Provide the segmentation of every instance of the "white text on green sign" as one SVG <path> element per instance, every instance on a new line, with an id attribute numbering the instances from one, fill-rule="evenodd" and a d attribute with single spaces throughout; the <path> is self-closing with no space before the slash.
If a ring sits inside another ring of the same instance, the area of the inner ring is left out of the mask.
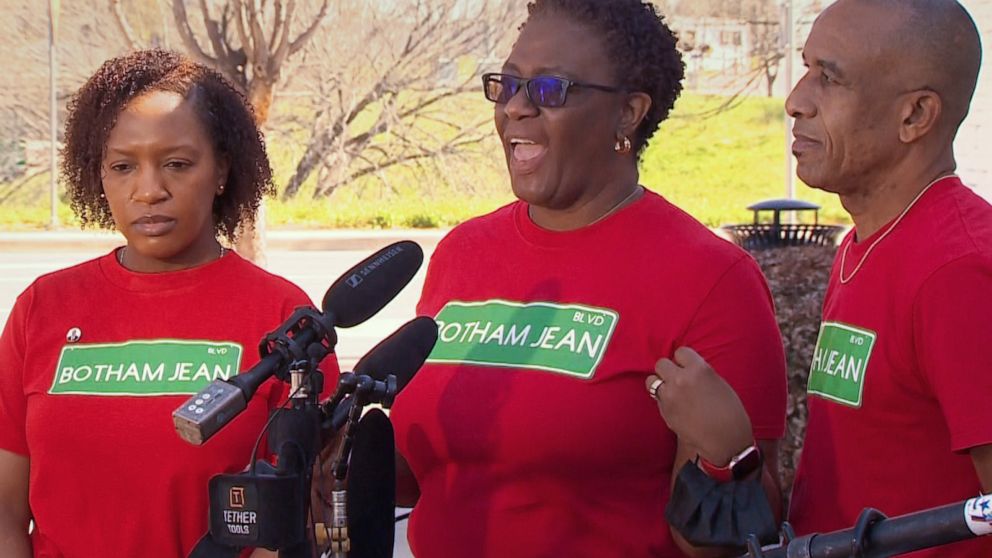
<path id="1" fill-rule="evenodd" d="M 592 377 L 608 346 L 619 318 L 615 311 L 583 305 L 542 302 L 521 303 L 501 300 L 490 300 L 481 302 L 449 302 L 436 316 L 439 328 L 439 340 L 429 358 L 431 362 L 461 363 L 551 371 L 587 379 Z"/>

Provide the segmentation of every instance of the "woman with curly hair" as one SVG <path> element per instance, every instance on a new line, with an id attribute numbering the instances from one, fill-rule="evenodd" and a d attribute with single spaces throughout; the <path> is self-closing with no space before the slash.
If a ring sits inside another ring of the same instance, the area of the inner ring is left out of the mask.
<path id="1" fill-rule="evenodd" d="M 202 447 L 190 446 L 175 434 L 170 416 L 177 406 L 214 379 L 230 377 L 258 362 L 257 343 L 297 306 L 311 303 L 301 289 L 241 258 L 218 240 L 233 242 L 239 226 L 253 219 L 261 197 L 272 189 L 271 172 L 263 141 L 245 98 L 215 71 L 172 52 L 151 49 L 108 60 L 81 88 L 69 105 L 62 169 L 73 208 L 83 223 L 118 229 L 127 244 L 97 259 L 40 277 L 18 298 L 0 339 L 0 536 L 6 556 L 187 556 L 207 530 L 208 480 L 215 474 L 240 471 L 253 459 L 252 447 L 271 410 L 285 400 L 285 385 L 275 380 L 265 383 L 240 415 Z"/>
<path id="2" fill-rule="evenodd" d="M 639 184 L 638 158 L 680 94 L 684 68 L 672 33 L 652 4 L 638 0 L 536 0 L 501 71 L 483 76 L 485 97 L 496 105 L 494 116 L 516 202 L 456 227 L 439 245 L 432 258 L 417 312 L 437 318 L 440 338 L 426 365 L 399 396 L 392 412 L 398 449 L 410 467 L 397 488 L 406 504 L 416 504 L 409 523 L 410 546 L 417 557 L 667 557 L 700 552 L 670 529 L 664 517 L 674 479 L 687 462 L 696 461 L 715 480 L 732 482 L 753 479 L 760 495 L 762 479 L 773 506 L 777 500 L 775 448 L 785 424 L 785 361 L 769 293 L 756 263 L 744 251 L 722 240 L 657 193 Z M 729 554 L 729 549 L 704 549 L 703 553 Z"/>

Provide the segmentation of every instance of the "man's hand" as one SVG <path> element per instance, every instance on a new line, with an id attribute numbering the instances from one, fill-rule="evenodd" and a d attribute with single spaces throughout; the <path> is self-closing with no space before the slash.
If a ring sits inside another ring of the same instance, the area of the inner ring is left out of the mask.
<path id="1" fill-rule="evenodd" d="M 655 367 L 655 374 L 648 377 L 645 383 L 650 392 L 654 384 L 659 410 L 670 429 L 677 435 L 681 442 L 698 449 L 700 456 L 716 466 L 726 465 L 731 458 L 753 443 L 754 439 L 750 421 L 740 400 L 728 383 L 714 371 L 700 355 L 689 347 L 681 347 L 675 351 L 672 360 L 665 358 L 658 361 Z"/>

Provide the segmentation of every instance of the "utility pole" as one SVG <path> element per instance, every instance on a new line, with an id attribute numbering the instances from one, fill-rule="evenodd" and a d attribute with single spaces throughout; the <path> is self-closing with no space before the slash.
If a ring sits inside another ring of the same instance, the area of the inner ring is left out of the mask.
<path id="1" fill-rule="evenodd" d="M 57 180 L 57 127 L 58 121 L 56 85 L 57 66 L 56 61 L 56 40 L 60 7 L 60 0 L 49 0 L 49 68 L 50 78 L 49 82 L 50 90 L 50 220 L 49 227 L 53 229 L 59 226 L 57 210 L 58 201 Z"/>

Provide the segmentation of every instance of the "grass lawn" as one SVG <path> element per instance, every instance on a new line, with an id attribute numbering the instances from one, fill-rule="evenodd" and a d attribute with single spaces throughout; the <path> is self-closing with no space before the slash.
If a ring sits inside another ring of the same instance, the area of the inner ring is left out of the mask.
<path id="1" fill-rule="evenodd" d="M 781 99 L 748 98 L 735 107 L 714 116 L 699 116 L 725 102 L 726 98 L 685 94 L 678 102 L 674 114 L 655 135 L 642 158 L 641 182 L 674 202 L 710 226 L 751 221 L 746 206 L 760 200 L 785 197 L 785 135 Z M 270 228 L 373 228 L 449 226 L 512 201 L 501 150 L 493 140 L 480 155 L 469 161 L 453 162 L 449 174 L 458 176 L 458 181 L 442 180 L 428 172 L 406 168 L 393 168 L 379 176 L 342 187 L 329 198 L 312 199 L 313 177 L 296 198 L 289 201 L 270 200 L 267 205 L 267 221 Z M 6 196 L 14 183 L 0 184 L 0 230 L 42 229 L 49 223 L 48 175 L 43 173 L 19 187 L 14 195 Z M 839 223 L 848 222 L 835 196 L 817 192 L 797 182 L 797 197 L 822 205 L 820 222 Z M 268 142 L 277 182 L 280 186 L 290 175 L 301 147 L 285 141 Z M 76 226 L 72 214 L 64 201 L 58 209 L 60 221 L 66 227 Z M 475 106 L 480 111 L 491 111 L 493 106 L 482 100 Z"/>
<path id="2" fill-rule="evenodd" d="M 696 117 L 722 102 L 725 98 L 687 95 L 679 100 L 672 118 L 663 124 L 650 143 L 642 159 L 641 181 L 710 226 L 751 221 L 753 216 L 745 207 L 757 201 L 786 197 L 786 132 L 783 120 L 783 103 L 781 99 L 749 98 L 731 110 L 709 118 Z M 795 189 L 797 198 L 821 205 L 820 220 L 826 223 L 850 223 L 835 195 L 811 189 L 796 179 Z"/>

